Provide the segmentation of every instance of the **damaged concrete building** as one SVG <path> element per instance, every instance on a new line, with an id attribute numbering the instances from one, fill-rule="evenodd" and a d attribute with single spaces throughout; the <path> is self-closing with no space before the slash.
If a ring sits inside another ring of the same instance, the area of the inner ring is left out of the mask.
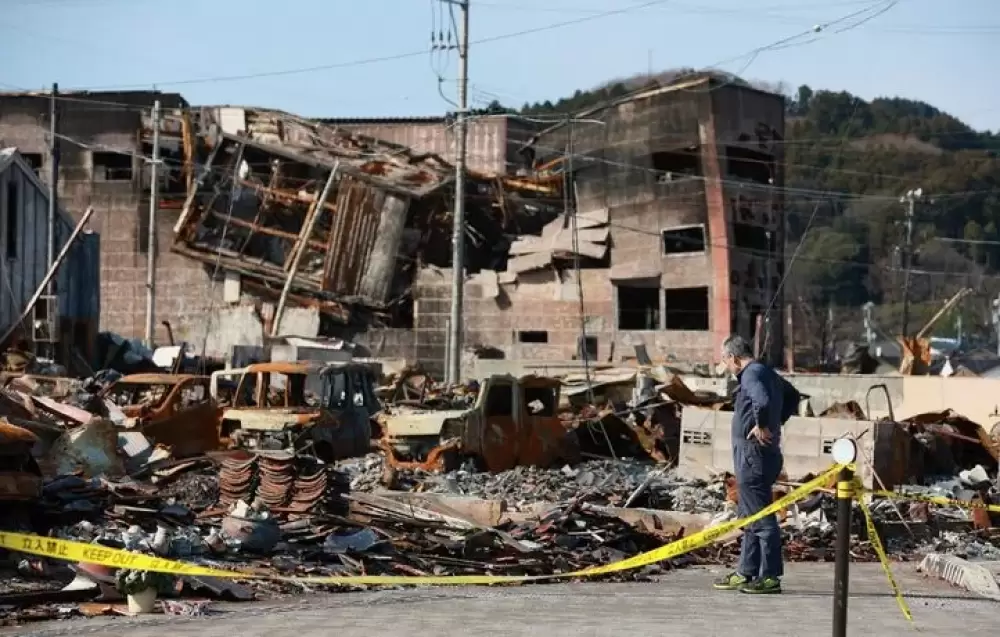
<path id="1" fill-rule="evenodd" d="M 473 274 L 467 283 L 465 307 L 465 343 L 468 349 L 480 345 L 498 348 L 510 359 L 565 361 L 587 355 L 590 360 L 616 360 L 643 343 L 654 359 L 709 363 L 716 360 L 721 341 L 733 331 L 752 338 L 770 305 L 772 313 L 759 332 L 761 346 L 773 361 L 780 360 L 783 338 L 780 316 L 784 234 L 783 167 L 784 104 L 781 96 L 705 77 L 629 96 L 543 131 L 522 149 L 541 173 L 572 173 L 571 206 L 577 210 L 576 243 L 569 218 L 555 219 L 540 236 L 523 236 L 513 243 L 505 269 Z M 417 322 L 407 354 L 427 364 L 442 360 L 450 295 L 448 271 L 421 270 L 415 291 Z M 580 254 L 579 276 L 574 266 L 574 254 Z"/>
<path id="2" fill-rule="evenodd" d="M 95 212 L 88 226 L 100 235 L 100 329 L 141 338 L 144 332 L 146 267 L 148 246 L 149 166 L 141 157 L 150 155 L 151 147 L 142 138 L 143 123 L 156 99 L 165 108 L 179 108 L 188 105 L 180 95 L 150 91 L 119 92 L 63 92 L 57 102 L 60 134 L 59 203 L 76 220 L 91 205 Z M 159 319 L 181 324 L 187 317 L 200 321 L 210 305 L 211 282 L 199 263 L 170 252 L 173 230 L 185 192 L 176 163 L 166 163 L 161 173 L 161 201 L 157 217 L 157 311 Z M 44 184 L 48 185 L 52 158 L 49 151 L 49 93 L 0 93 L 0 145 L 16 147 Z M 157 338 L 162 344 L 166 339 L 166 332 L 158 327 Z"/>
<path id="3" fill-rule="evenodd" d="M 309 120 L 271 109 L 188 106 L 180 96 L 154 93 L 64 95 L 60 128 L 75 142 L 65 144 L 60 185 L 71 211 L 95 204 L 103 238 L 101 328 L 136 338 L 143 329 L 146 244 L 152 100 L 159 99 L 164 109 L 159 133 L 163 165 L 157 227 L 156 320 L 174 323 L 183 341 L 208 343 L 207 323 L 227 308 L 246 309 L 256 328 L 214 321 L 215 331 L 341 336 L 368 346 L 374 355 L 416 360 L 433 372 L 443 370 L 450 299 L 451 212 L 453 207 L 453 134 L 447 117 L 394 120 Z M 548 127 L 508 115 L 477 118 L 470 129 L 466 240 L 468 260 L 463 340 L 468 359 L 484 351 L 513 360 L 620 360 L 641 343 L 654 358 L 709 363 L 730 331 L 755 336 L 773 360 L 780 358 L 783 325 L 775 312 L 755 330 L 769 309 L 780 308 L 784 234 L 782 141 L 784 126 L 783 97 L 706 76 L 636 94 L 579 115 L 568 123 Z M 0 96 L 0 139 L 19 146 L 44 169 L 47 95 Z M 290 312 L 308 310 L 315 319 L 307 331 L 284 325 Z M 225 355 L 225 339 L 215 339 L 208 354 Z"/>

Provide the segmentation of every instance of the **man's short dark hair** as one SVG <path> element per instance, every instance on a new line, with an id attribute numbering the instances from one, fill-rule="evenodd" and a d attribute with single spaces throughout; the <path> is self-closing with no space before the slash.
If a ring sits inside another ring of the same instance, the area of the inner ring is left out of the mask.
<path id="1" fill-rule="evenodd" d="M 749 343 L 742 336 L 734 334 L 728 337 L 723 343 L 722 350 L 724 356 L 730 355 L 742 359 L 749 359 L 753 358 L 753 352 Z"/>

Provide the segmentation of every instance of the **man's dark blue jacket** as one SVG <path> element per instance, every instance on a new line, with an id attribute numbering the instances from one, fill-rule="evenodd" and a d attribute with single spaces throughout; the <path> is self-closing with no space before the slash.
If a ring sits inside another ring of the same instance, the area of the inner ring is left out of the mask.
<path id="1" fill-rule="evenodd" d="M 772 483 L 777 477 L 782 465 L 781 443 L 781 427 L 798 409 L 799 394 L 794 388 L 771 368 L 757 361 L 752 361 L 737 374 L 739 384 L 734 397 L 734 411 L 732 423 L 732 435 L 734 471 L 739 481 L 764 480 Z M 763 445 L 754 438 L 747 439 L 751 430 L 756 426 L 770 430 L 772 438 L 769 444 Z"/>

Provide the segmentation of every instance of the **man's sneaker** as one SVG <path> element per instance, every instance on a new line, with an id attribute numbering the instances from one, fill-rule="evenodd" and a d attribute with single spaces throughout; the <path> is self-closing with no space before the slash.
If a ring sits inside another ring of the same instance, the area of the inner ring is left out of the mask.
<path id="1" fill-rule="evenodd" d="M 764 577 L 747 582 L 739 587 L 740 592 L 750 594 L 777 594 L 781 593 L 781 584 L 779 579 L 774 577 Z"/>
<path id="2" fill-rule="evenodd" d="M 750 579 L 742 575 L 737 572 L 733 572 L 717 580 L 713 583 L 713 587 L 717 590 L 736 590 L 750 583 Z"/>

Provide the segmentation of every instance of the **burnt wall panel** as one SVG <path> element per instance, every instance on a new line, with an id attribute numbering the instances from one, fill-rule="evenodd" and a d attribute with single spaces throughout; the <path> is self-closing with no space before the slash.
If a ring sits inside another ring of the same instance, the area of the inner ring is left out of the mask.
<path id="1" fill-rule="evenodd" d="M 765 317 L 766 356 L 772 364 L 781 362 L 784 334 L 782 281 L 784 274 L 784 247 L 786 226 L 784 198 L 784 102 L 783 97 L 751 89 L 728 86 L 719 89 L 713 96 L 713 113 L 730 242 L 730 276 L 732 329 L 748 338 L 754 335 L 757 316 Z"/>

